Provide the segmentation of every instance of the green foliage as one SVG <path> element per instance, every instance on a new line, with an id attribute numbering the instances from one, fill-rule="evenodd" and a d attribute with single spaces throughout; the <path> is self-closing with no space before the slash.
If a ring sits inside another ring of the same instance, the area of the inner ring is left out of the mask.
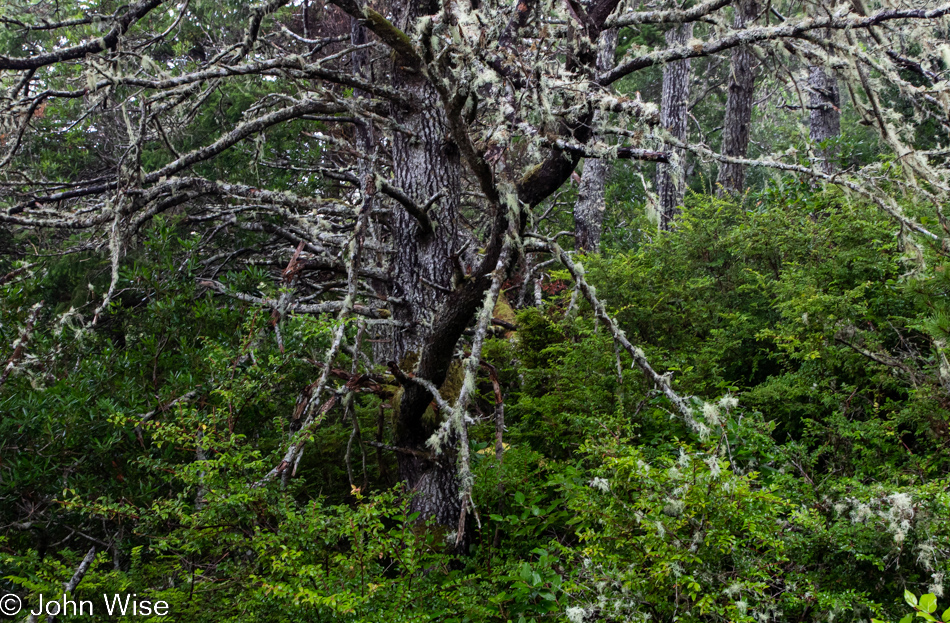
<path id="1" fill-rule="evenodd" d="M 938 610 L 937 603 L 937 596 L 932 593 L 922 594 L 919 598 L 911 591 L 905 589 L 904 596 L 905 600 L 916 612 L 908 614 L 901 618 L 900 623 L 910 623 L 914 620 L 915 616 L 934 623 L 944 623 L 950 619 L 950 609 L 946 609 L 938 618 L 935 614 Z M 872 623 L 883 623 L 881 620 L 871 618 Z"/>
<path id="2" fill-rule="evenodd" d="M 76 599 L 127 591 L 168 603 L 175 616 L 188 621 L 487 621 L 675 620 L 733 621 L 897 618 L 905 586 L 938 595 L 948 566 L 947 409 L 941 368 L 950 332 L 947 272 L 939 261 L 920 269 L 888 222 L 871 209 L 835 194 L 792 185 L 733 202 L 693 195 L 675 231 L 582 259 L 590 278 L 627 334 L 694 404 L 696 417 L 710 433 L 701 435 L 672 416 L 665 398 L 648 385 L 582 303 L 571 310 L 569 275 L 557 272 L 545 307 L 519 310 L 513 336 L 489 340 L 483 355 L 496 369 L 507 407 L 501 462 L 495 455 L 495 423 L 483 416 L 469 428 L 478 520 L 468 556 L 450 554 L 454 534 L 409 512 L 412 493 L 397 485 L 391 455 L 352 446 L 352 487 L 345 459 L 353 425 L 340 407 L 331 410 L 313 434 L 304 459 L 286 486 L 258 482 L 282 457 L 296 398 L 320 372 L 318 362 L 338 325 L 329 317 L 289 316 L 282 321 L 283 350 L 278 346 L 267 309 L 211 294 L 197 282 L 200 232 L 161 219 L 130 249 L 115 301 L 93 331 L 85 325 L 108 281 L 108 265 L 94 252 L 49 258 L 31 268 L 34 278 L 2 285 L 0 340 L 14 342 L 34 301 L 47 303 L 25 361 L 0 389 L 3 449 L 0 524 L 20 525 L 24 516 L 42 518 L 2 536 L 3 587 L 34 603 L 38 594 L 56 594 L 92 543 L 106 544 L 75 593 Z M 352 408 L 366 439 L 390 440 L 387 395 L 356 394 Z M 264 271 L 256 268 L 218 277 L 234 291 L 277 296 Z M 481 378 L 476 411 L 491 414 L 495 400 L 491 383 Z M 929 596 L 916 602 L 919 615 L 935 613 Z"/>

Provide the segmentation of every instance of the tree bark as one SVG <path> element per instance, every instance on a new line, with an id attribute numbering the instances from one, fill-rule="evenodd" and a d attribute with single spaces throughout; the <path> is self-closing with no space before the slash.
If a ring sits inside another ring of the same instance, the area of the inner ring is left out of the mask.
<path id="1" fill-rule="evenodd" d="M 840 96 L 836 77 L 820 66 L 810 66 L 809 71 L 808 85 L 809 93 L 810 123 L 810 138 L 816 144 L 838 137 L 840 133 Z M 823 173 L 830 174 L 835 171 L 835 158 L 837 149 L 830 147 L 816 149 L 817 168 Z"/>
<path id="2" fill-rule="evenodd" d="M 393 255 L 392 261 L 393 295 L 401 301 L 394 305 L 394 318 L 403 325 L 393 333 L 393 356 L 402 365 L 416 354 L 426 339 L 433 315 L 449 290 L 453 289 L 454 263 L 452 255 L 461 252 L 455 246 L 465 238 L 459 230 L 460 183 L 462 172 L 458 149 L 448 136 L 448 130 L 436 90 L 422 76 L 396 71 L 397 79 L 405 81 L 420 104 L 419 109 L 407 113 L 397 110 L 393 116 L 412 134 L 397 133 L 393 141 L 394 176 L 398 187 L 420 208 L 438 193 L 442 194 L 427 215 L 436 224 L 432 232 L 424 232 L 418 219 L 397 205 L 392 215 Z"/>
<path id="3" fill-rule="evenodd" d="M 750 132 L 755 81 L 753 51 L 747 46 L 738 46 L 732 50 L 727 101 L 724 122 L 722 153 L 728 157 L 745 158 L 747 154 Z M 745 166 L 740 164 L 722 163 L 719 170 L 718 181 L 721 187 L 721 192 L 736 194 L 741 193 L 744 187 Z M 735 29 L 743 29 L 759 14 L 759 0 L 737 0 L 734 23 Z"/>
<path id="4" fill-rule="evenodd" d="M 452 140 L 444 110 L 437 91 L 421 73 L 405 67 L 398 56 L 394 61 L 393 82 L 398 91 L 411 94 L 416 103 L 411 111 L 394 105 L 393 118 L 409 132 L 395 133 L 393 143 L 393 171 L 396 185 L 421 209 L 437 194 L 442 195 L 427 213 L 434 227 L 428 232 L 416 217 L 397 204 L 391 216 L 392 256 L 392 294 L 399 302 L 392 305 L 394 319 L 400 324 L 392 332 L 392 357 L 405 372 L 416 372 L 439 387 L 445 379 L 448 365 L 436 365 L 434 370 L 422 370 L 417 368 L 432 337 L 437 315 L 447 303 L 458 279 L 459 246 L 466 237 L 460 226 L 461 181 L 463 173 L 458 148 Z M 455 440 L 444 444 L 439 455 L 430 459 L 411 453 L 396 453 L 400 476 L 415 493 L 411 507 L 424 519 L 434 518 L 444 526 L 457 526 L 461 510 L 457 472 Z M 395 422 L 394 445 L 428 453 L 426 443 L 439 424 L 438 418 L 425 416 L 430 400 L 429 394 L 407 386 L 399 403 Z M 438 12 L 438 7 L 416 0 L 407 0 L 397 12 L 401 24 L 413 24 L 418 17 Z"/>
<path id="5" fill-rule="evenodd" d="M 606 206 L 605 199 L 605 185 L 608 169 L 608 162 L 604 159 L 585 159 L 578 196 L 574 209 L 575 241 L 575 250 L 593 253 L 598 252 Z M 600 73 L 606 71 L 613 67 L 617 41 L 617 29 L 608 29 L 601 33 L 598 41 L 597 68 Z M 605 112 L 598 111 L 594 113 L 594 126 L 598 125 Z"/>
<path id="6" fill-rule="evenodd" d="M 665 130 L 678 140 L 685 142 L 688 132 L 688 104 L 691 75 L 689 58 L 664 64 L 661 106 L 661 123 Z M 668 145 L 664 149 L 671 154 L 671 162 L 667 164 L 659 164 L 657 171 L 657 188 L 659 199 L 659 227 L 664 230 L 669 230 L 673 220 L 678 213 L 685 194 L 685 151 Z M 684 46 L 693 36 L 693 22 L 672 27 L 666 34 L 666 43 L 669 48 Z"/>

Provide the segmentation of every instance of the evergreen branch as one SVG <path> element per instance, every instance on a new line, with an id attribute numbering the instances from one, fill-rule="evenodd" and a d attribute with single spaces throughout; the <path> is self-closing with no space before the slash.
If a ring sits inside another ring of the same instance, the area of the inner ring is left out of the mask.
<path id="1" fill-rule="evenodd" d="M 121 35 L 125 34 L 132 25 L 161 4 L 166 0 L 141 0 L 120 17 L 116 19 L 112 28 L 105 36 L 85 42 L 79 45 L 36 56 L 24 58 L 0 56 L 0 70 L 27 70 L 36 69 L 53 64 L 82 58 L 90 54 L 97 54 L 105 50 L 114 48 L 118 42 Z"/>

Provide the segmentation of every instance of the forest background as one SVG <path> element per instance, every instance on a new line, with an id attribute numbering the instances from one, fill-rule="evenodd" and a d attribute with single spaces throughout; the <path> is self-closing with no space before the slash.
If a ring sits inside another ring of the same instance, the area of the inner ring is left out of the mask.
<path id="1" fill-rule="evenodd" d="M 806 0 L 540 0 L 216 1 L 5 0 L 0 14 L 0 588 L 33 607 L 41 594 L 86 599 L 119 592 L 168 603 L 175 621 L 798 621 L 939 620 L 950 557 L 950 361 L 950 227 L 943 213 L 950 189 L 949 7 L 922 0 L 855 0 L 833 6 Z"/>

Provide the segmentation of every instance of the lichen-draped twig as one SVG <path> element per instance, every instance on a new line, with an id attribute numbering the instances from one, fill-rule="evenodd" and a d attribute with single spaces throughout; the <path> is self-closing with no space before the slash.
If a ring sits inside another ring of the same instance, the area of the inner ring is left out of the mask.
<path id="1" fill-rule="evenodd" d="M 718 39 L 696 42 L 682 47 L 670 48 L 624 59 L 614 68 L 600 75 L 597 80 L 602 85 L 610 84 L 631 73 L 649 67 L 687 58 L 707 57 L 737 47 L 766 41 L 798 37 L 809 32 L 822 29 L 841 30 L 869 29 L 875 25 L 896 20 L 927 20 L 940 18 L 950 14 L 950 3 L 931 9 L 884 9 L 871 16 L 861 16 L 852 13 L 841 17 L 832 16 L 819 18 L 808 18 L 775 26 L 753 27 L 730 32 Z"/>
<path id="2" fill-rule="evenodd" d="M 516 244 L 517 234 L 509 229 L 498 258 L 495 268 L 491 274 L 491 284 L 485 295 L 484 303 L 478 315 L 470 356 L 464 361 L 464 378 L 460 392 L 448 420 L 458 433 L 459 439 L 459 475 L 462 504 L 456 538 L 456 545 L 461 545 L 465 530 L 465 521 L 469 508 L 475 509 L 471 494 L 474 480 L 471 470 L 470 457 L 465 411 L 475 391 L 475 384 L 477 372 L 481 363 L 481 353 L 503 283 L 507 274 L 507 267 Z M 440 440 L 430 440 L 430 445 L 438 447 Z M 476 511 L 475 515 L 480 527 L 480 520 Z M 440 430 L 434 437 L 444 433 Z"/>
<path id="3" fill-rule="evenodd" d="M 549 248 L 569 271 L 579 288 L 594 310 L 596 316 L 610 331 L 615 341 L 621 345 L 632 357 L 635 365 L 654 383 L 668 399 L 682 419 L 694 430 L 701 435 L 708 433 L 708 429 L 694 418 L 692 410 L 686 399 L 672 389 L 667 376 L 657 373 L 650 364 L 642 350 L 631 343 L 613 318 L 608 314 L 604 305 L 597 297 L 594 288 L 585 279 L 582 265 L 576 264 L 571 258 L 555 241 L 546 239 Z"/>
<path id="4" fill-rule="evenodd" d="M 439 409 L 445 413 L 451 413 L 453 409 L 445 400 L 441 395 L 437 387 L 430 381 L 421 377 L 407 376 L 408 380 L 418 384 L 427 390 L 431 394 Z"/>
<path id="5" fill-rule="evenodd" d="M 319 397 L 325 387 L 328 380 L 332 362 L 339 352 L 343 336 L 345 332 L 345 323 L 341 322 L 334 333 L 333 339 L 327 353 L 327 365 L 323 370 L 309 401 L 304 407 L 301 425 L 296 434 L 292 437 L 292 441 L 279 464 L 272 469 L 260 480 L 253 485 L 259 487 L 289 470 L 290 475 L 299 463 L 309 430 L 313 425 L 320 422 L 325 414 L 335 402 L 334 400 L 313 414 L 312 406 L 318 404 Z"/>
<path id="6" fill-rule="evenodd" d="M 188 402 L 196 398 L 198 394 L 198 390 L 193 390 L 153 410 L 139 416 L 139 420 L 134 430 L 140 442 L 142 442 L 142 426 L 149 421 L 156 415 L 182 402 Z"/>
<path id="7" fill-rule="evenodd" d="M 502 471 L 504 448 L 503 438 L 505 427 L 504 400 L 497 369 L 493 366 L 484 361 L 480 364 L 487 369 L 492 383 L 495 399 L 494 419 L 495 423 L 495 450 L 496 468 L 498 472 L 498 481 L 497 490 L 499 497 L 497 511 L 500 516 L 504 511 L 504 495 L 505 489 L 502 477 Z M 493 547 L 497 549 L 500 545 L 502 532 L 500 526 L 496 528 L 493 540 Z"/>
<path id="8" fill-rule="evenodd" d="M 124 232 L 122 226 L 122 213 L 121 206 L 123 197 L 121 194 L 114 210 L 114 219 L 109 235 L 110 260 L 111 274 L 110 283 L 101 303 L 94 312 L 91 323 L 91 327 L 97 324 L 100 314 L 106 310 L 111 302 L 120 277 L 120 264 L 124 242 Z"/>
<path id="9" fill-rule="evenodd" d="M 95 557 L 97 547 L 93 546 L 86 554 L 70 580 L 64 584 L 64 593 L 72 593 L 79 584 L 88 570 Z M 39 615 L 31 612 L 31 616 L 27 619 L 27 623 L 36 623 Z M 47 623 L 53 623 L 56 618 L 56 614 L 47 614 Z"/>
<path id="10" fill-rule="evenodd" d="M 946 246 L 950 246 L 950 241 L 930 231 L 917 222 L 905 215 L 896 201 L 882 192 L 875 192 L 861 184 L 838 173 L 826 173 L 814 168 L 801 165 L 781 162 L 769 158 L 755 159 L 733 157 L 720 154 L 704 146 L 682 142 L 671 137 L 670 142 L 675 145 L 702 157 L 706 157 L 722 162 L 769 168 L 808 175 L 849 190 L 873 202 L 903 226 L 933 241 L 941 242 Z"/>
<path id="11" fill-rule="evenodd" d="M 375 203 L 376 188 L 373 176 L 368 175 L 364 177 L 362 190 L 363 202 L 350 244 L 347 283 L 347 293 L 338 315 L 339 323 L 325 358 L 326 365 L 317 383 L 309 403 L 304 408 L 301 426 L 280 463 L 254 485 L 259 487 L 291 467 L 290 475 L 294 474 L 302 456 L 309 429 L 320 422 L 328 409 L 321 409 L 317 414 L 312 413 L 312 406 L 318 403 L 319 398 L 325 387 L 331 371 L 332 363 L 340 351 L 346 326 L 345 319 L 351 315 L 354 309 L 362 248 L 369 215 Z M 374 153 L 370 158 L 376 158 Z"/>
<path id="12" fill-rule="evenodd" d="M 200 280 L 199 285 L 211 288 L 223 294 L 236 299 L 276 310 L 280 308 L 278 299 L 260 297 L 231 290 L 218 281 Z M 309 314 L 330 313 L 336 312 L 341 314 L 347 306 L 344 301 L 329 301 L 324 303 L 310 304 L 291 303 L 286 311 Z M 362 305 L 353 304 L 349 311 L 354 314 L 391 322 L 386 316 L 386 310 L 377 309 Z"/>
<path id="13" fill-rule="evenodd" d="M 366 453 L 361 433 L 358 417 L 353 406 L 355 395 L 351 390 L 344 398 L 344 406 L 346 413 L 350 416 L 353 426 L 347 445 L 345 456 L 345 463 L 351 489 L 355 489 L 351 463 L 351 452 L 354 439 L 358 442 L 362 456 L 363 482 L 362 490 L 366 490 L 368 486 L 368 478 L 366 466 Z M 366 324 L 360 321 L 353 350 L 353 359 L 351 367 L 350 378 L 356 378 L 359 364 L 359 355 Z"/>
<path id="14" fill-rule="evenodd" d="M 622 14 L 607 20 L 606 27 L 620 27 L 644 24 L 660 24 L 667 23 L 680 24 L 707 19 L 710 14 L 732 3 L 732 0 L 707 0 L 687 10 L 673 9 L 646 11 L 638 11 Z"/>
<path id="15" fill-rule="evenodd" d="M 36 321 L 44 303 L 41 301 L 32 307 L 24 327 L 19 336 L 13 343 L 13 351 L 0 377 L 0 389 L 2 387 L 22 356 L 26 345 L 30 338 Z"/>

